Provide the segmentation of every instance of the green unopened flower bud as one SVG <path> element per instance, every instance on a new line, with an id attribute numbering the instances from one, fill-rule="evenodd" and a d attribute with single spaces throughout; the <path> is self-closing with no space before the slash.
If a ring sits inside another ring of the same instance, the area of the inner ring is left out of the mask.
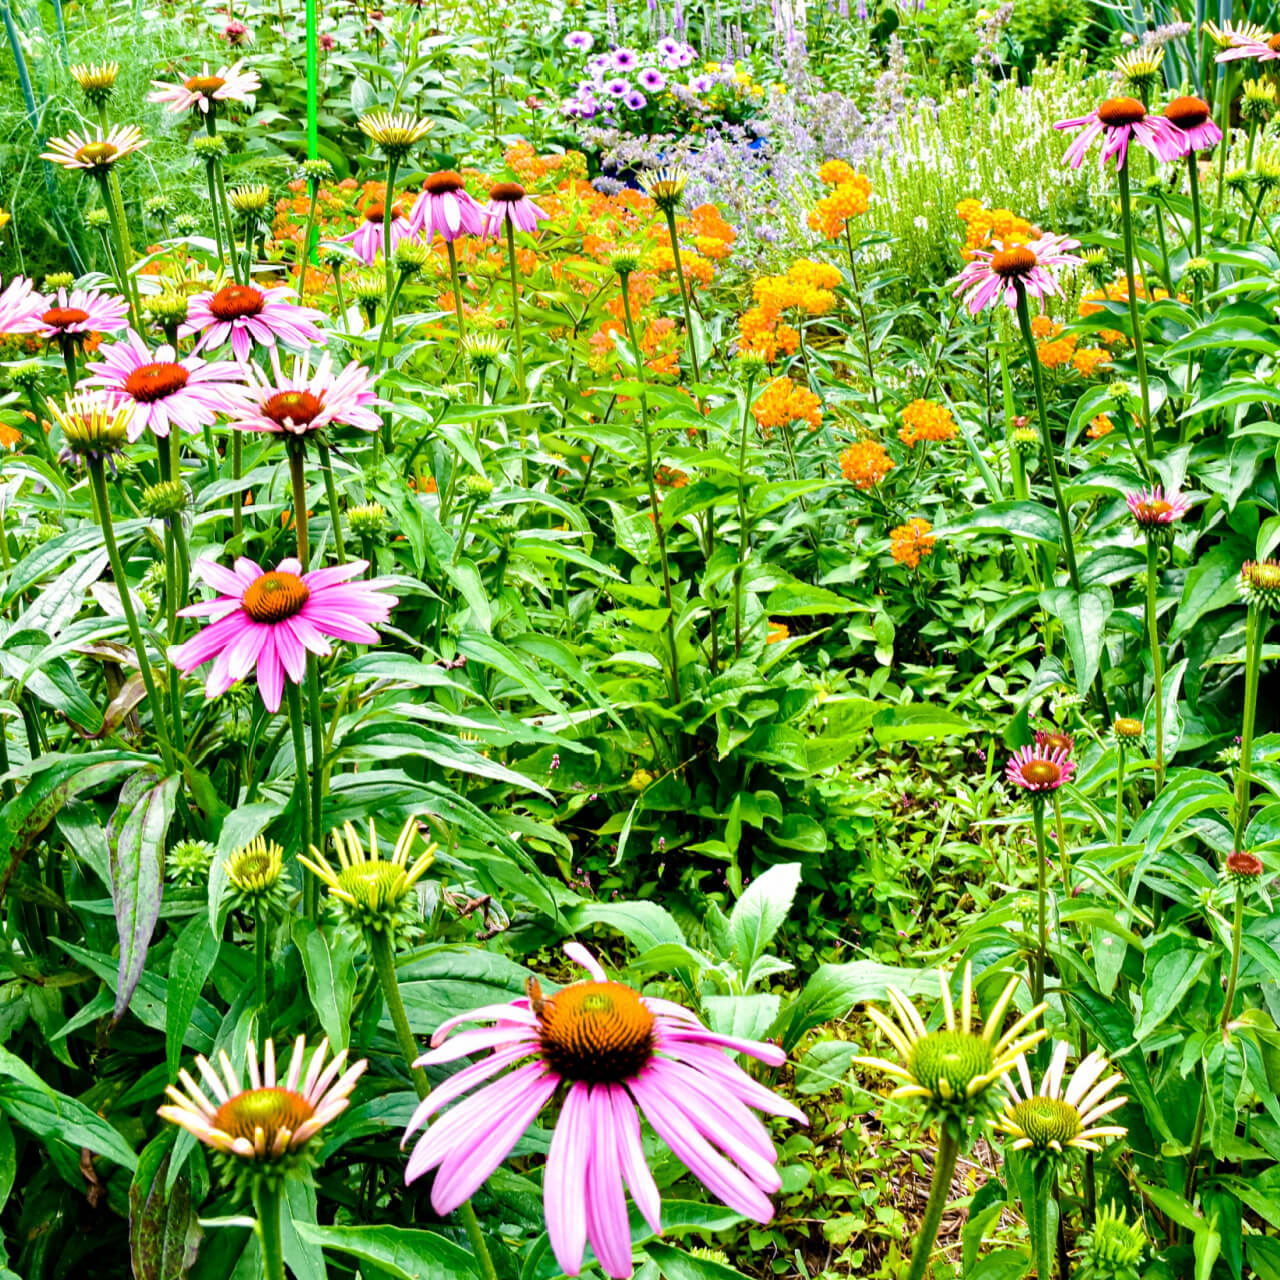
<path id="1" fill-rule="evenodd" d="M 34 537 L 36 544 L 43 544 L 66 532 L 65 528 L 59 524 L 47 521 L 42 521 L 37 524 Z"/>
<path id="2" fill-rule="evenodd" d="M 39 388 L 43 379 L 44 370 L 40 363 L 35 361 L 29 361 L 8 370 L 9 381 L 16 387 L 24 391 L 30 391 Z"/>
<path id="3" fill-rule="evenodd" d="M 1221 879 L 1239 888 L 1250 888 L 1260 880 L 1265 871 L 1264 864 L 1255 854 L 1245 851 L 1233 851 L 1227 858 L 1221 872 Z"/>
<path id="4" fill-rule="evenodd" d="M 164 326 L 170 326 L 179 324 L 186 320 L 188 312 L 188 300 L 185 295 L 167 290 L 149 297 L 144 302 L 144 309 L 156 322 Z"/>
<path id="5" fill-rule="evenodd" d="M 350 251 L 341 245 L 331 243 L 320 246 L 318 253 L 319 261 L 332 272 L 336 273 L 353 261 Z"/>
<path id="6" fill-rule="evenodd" d="M 429 250 L 426 244 L 416 239 L 404 239 L 398 243 L 392 254 L 393 265 L 405 278 L 411 278 L 421 274 L 429 259 Z"/>
<path id="7" fill-rule="evenodd" d="M 1113 732 L 1120 741 L 1133 741 L 1141 738 L 1143 734 L 1143 725 L 1140 720 L 1129 717 L 1118 717 L 1113 724 Z"/>
<path id="8" fill-rule="evenodd" d="M 144 512 L 153 518 L 168 518 L 178 515 L 187 507 L 187 496 L 183 485 L 176 480 L 158 482 L 143 489 L 141 496 L 141 506 Z"/>
<path id="9" fill-rule="evenodd" d="M 151 197 L 144 204 L 144 211 L 158 221 L 165 221 L 173 213 L 173 201 L 171 196 L 165 192 Z"/>
<path id="10" fill-rule="evenodd" d="M 246 910 L 264 910 L 270 907 L 283 907 L 287 894 L 287 885 L 283 877 L 283 851 L 280 845 L 259 837 L 237 850 L 224 862 L 224 868 L 236 904 Z"/>
<path id="11" fill-rule="evenodd" d="M 738 349 L 736 360 L 738 367 L 745 376 L 756 377 L 763 373 L 768 367 L 768 362 L 763 352 L 752 346 L 745 346 Z"/>
<path id="12" fill-rule="evenodd" d="M 234 211 L 246 217 L 255 217 L 267 210 L 271 200 L 271 188 L 265 184 L 254 184 L 237 187 L 230 190 L 227 196 L 229 204 Z"/>
<path id="13" fill-rule="evenodd" d="M 330 180 L 335 175 L 331 163 L 321 158 L 304 160 L 299 168 L 299 176 L 309 182 L 320 183 Z"/>
<path id="14" fill-rule="evenodd" d="M 86 225 L 95 230 L 107 230 L 110 225 L 110 216 L 107 210 L 101 207 L 95 207 L 85 214 Z"/>
<path id="15" fill-rule="evenodd" d="M 353 535 L 374 539 L 379 538 L 384 534 L 389 526 L 388 512 L 377 501 L 350 507 L 346 513 L 348 526 Z"/>
<path id="16" fill-rule="evenodd" d="M 1027 426 L 1015 428 L 1010 439 L 1011 448 L 1016 452 L 1024 456 L 1028 455 L 1037 449 L 1040 442 L 1037 429 Z"/>
<path id="17" fill-rule="evenodd" d="M 1234 742 L 1221 750 L 1217 755 L 1218 762 L 1235 767 L 1238 765 L 1241 757 L 1241 746 L 1239 742 Z"/>
<path id="18" fill-rule="evenodd" d="M 1240 107 L 1242 118 L 1248 123 L 1260 123 L 1266 121 L 1277 107 L 1277 87 L 1271 79 L 1252 79 L 1246 81 Z"/>
<path id="19" fill-rule="evenodd" d="M 1249 603 L 1255 603 L 1261 607 L 1280 608 L 1280 563 L 1272 559 L 1260 562 L 1245 562 L 1242 567 L 1239 582 L 1240 592 Z"/>
<path id="20" fill-rule="evenodd" d="M 196 134 L 189 143 L 196 155 L 207 163 L 212 163 L 226 154 L 226 141 L 221 135 Z"/>
<path id="21" fill-rule="evenodd" d="M 179 885 L 190 886 L 203 885 L 207 880 L 215 851 L 213 846 L 207 842 L 199 840 L 184 840 L 177 843 L 170 852 L 166 861 L 166 868 L 172 880 Z"/>
<path id="22" fill-rule="evenodd" d="M 363 270 L 355 273 L 350 283 L 351 291 L 358 302 L 366 306 L 375 305 L 383 300 L 385 289 L 383 276 L 374 270 Z"/>
<path id="23" fill-rule="evenodd" d="M 466 495 L 475 501 L 480 501 L 492 494 L 494 487 L 493 482 L 482 476 L 473 474 L 464 478 L 461 487 Z"/>
<path id="24" fill-rule="evenodd" d="M 173 231 L 180 236 L 188 236 L 195 235 L 201 228 L 201 219 L 193 214 L 184 212 L 175 216 L 173 220 Z"/>
<path id="25" fill-rule="evenodd" d="M 1119 407 L 1132 410 L 1139 402 L 1139 394 L 1132 384 L 1120 379 L 1115 379 L 1109 384 L 1108 391 L 1111 400 Z"/>
<path id="26" fill-rule="evenodd" d="M 1228 172 L 1225 176 L 1225 183 L 1228 189 L 1239 195 L 1247 195 L 1253 184 L 1253 174 L 1249 169 L 1237 168 Z"/>
<path id="27" fill-rule="evenodd" d="M 1257 189 L 1260 195 L 1264 195 L 1280 187 L 1280 156 L 1275 153 L 1261 153 L 1255 161 L 1254 176 Z"/>
<path id="28" fill-rule="evenodd" d="M 625 277 L 639 270 L 641 263 L 640 257 L 636 252 L 629 250 L 621 250 L 611 255 L 609 262 L 611 269 L 620 276 Z"/>
<path id="29" fill-rule="evenodd" d="M 1149 1243 L 1140 1225 L 1128 1223 L 1122 1210 L 1113 1204 L 1099 1209 L 1092 1231 L 1081 1236 L 1078 1242 L 1076 1280 L 1139 1280 L 1141 1259 Z"/>
<path id="30" fill-rule="evenodd" d="M 477 372 L 483 372 L 496 363 L 504 347 L 502 338 L 497 334 L 490 332 L 469 333 L 463 343 L 463 351 L 470 366 Z"/>
<path id="31" fill-rule="evenodd" d="M 1192 284 L 1198 284 L 1202 286 L 1211 282 L 1214 272 L 1214 265 L 1204 257 L 1193 257 L 1186 262 L 1183 273 L 1185 278 Z"/>
<path id="32" fill-rule="evenodd" d="M 491 525 L 494 532 L 504 536 L 508 536 L 518 531 L 519 523 L 517 517 L 510 513 L 505 512 L 493 518 Z"/>
<path id="33" fill-rule="evenodd" d="M 56 272 L 45 276 L 43 284 L 45 292 L 55 292 L 59 289 L 71 289 L 75 282 L 75 276 L 70 272 Z"/>

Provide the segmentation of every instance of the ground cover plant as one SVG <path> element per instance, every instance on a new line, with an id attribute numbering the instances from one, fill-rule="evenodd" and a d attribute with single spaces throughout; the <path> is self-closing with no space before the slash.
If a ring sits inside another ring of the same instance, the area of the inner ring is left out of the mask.
<path id="1" fill-rule="evenodd" d="M 2 4 L 0 236 L 0 1277 L 207 1280 L 891 1277 L 1273 1280 L 1280 1275 L 1280 722 L 1275 691 L 1280 529 L 1280 140 L 1271 14 L 1013 4 L 500 3 L 485 8 Z"/>

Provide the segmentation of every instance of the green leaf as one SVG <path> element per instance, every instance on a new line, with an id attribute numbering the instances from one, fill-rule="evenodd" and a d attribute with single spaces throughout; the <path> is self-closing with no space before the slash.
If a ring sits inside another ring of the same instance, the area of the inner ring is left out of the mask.
<path id="1" fill-rule="evenodd" d="M 1063 625 L 1078 692 L 1082 697 L 1086 695 L 1098 672 L 1103 647 L 1106 625 L 1113 608 L 1111 592 L 1107 587 L 1093 587 L 1078 593 L 1067 586 L 1041 591 L 1040 603 L 1050 617 L 1056 617 Z"/>
<path id="2" fill-rule="evenodd" d="M 348 1048 L 352 1007 L 356 983 L 356 974 L 352 949 L 346 934 L 336 930 L 329 934 L 307 919 L 293 919 L 292 924 L 293 936 L 301 955 L 310 999 L 319 1021 L 335 1052 Z"/>
<path id="3" fill-rule="evenodd" d="M 120 948 L 113 1023 L 118 1022 L 127 1009 L 142 972 L 153 932 L 157 923 L 163 892 L 164 843 L 176 801 L 180 779 L 175 773 L 147 787 L 135 798 L 122 792 L 121 804 L 129 806 L 117 839 L 110 842 L 112 890 Z"/>
<path id="4" fill-rule="evenodd" d="M 571 915 L 571 928 L 575 931 L 589 924 L 604 924 L 618 931 L 642 953 L 660 944 L 684 944 L 685 938 L 677 922 L 663 907 L 654 902 L 638 901 L 637 902 L 593 903 L 577 908 Z"/>
<path id="5" fill-rule="evenodd" d="M 1142 1013 L 1134 1032 L 1135 1041 L 1141 1042 L 1157 1030 L 1182 1002 L 1186 994 L 1202 973 L 1210 958 L 1209 953 L 1193 943 L 1176 938 L 1164 938 L 1148 956 L 1142 992 Z"/>
<path id="6" fill-rule="evenodd" d="M 13 1078 L 0 1079 L 0 1109 L 19 1125 L 36 1135 L 50 1148 L 59 1143 L 70 1149 L 69 1154 L 72 1161 L 78 1161 L 78 1148 L 84 1147 L 115 1162 L 132 1172 L 138 1162 L 135 1153 L 119 1132 L 83 1103 L 40 1082 L 35 1085 Z"/>
<path id="7" fill-rule="evenodd" d="M 933 705 L 909 704 L 902 706 L 888 707 L 876 712 L 872 719 L 873 733 L 877 742 L 917 741 L 973 732 L 972 723 L 963 717 L 945 708 Z"/>
<path id="8" fill-rule="evenodd" d="M 1059 546 L 1061 539 L 1061 527 L 1055 513 L 1038 502 L 1010 500 L 991 504 L 980 508 L 935 530 L 935 537 L 942 538 L 964 534 L 997 533 L 1021 537 L 1050 546 Z"/>
<path id="9" fill-rule="evenodd" d="M 470 1252 L 447 1238 L 425 1230 L 380 1225 L 355 1227 L 315 1226 L 304 1223 L 294 1223 L 301 1240 L 372 1264 L 396 1280 L 456 1280 L 460 1277 L 470 1279 L 480 1274 L 475 1261 Z"/>
<path id="10" fill-rule="evenodd" d="M 784 863 L 771 867 L 752 882 L 735 905 L 729 919 L 729 933 L 741 974 L 747 975 L 786 919 L 798 889 L 802 867 L 800 863 Z"/>
<path id="11" fill-rule="evenodd" d="M 219 953 L 219 940 L 213 935 L 203 914 L 197 913 L 185 925 L 178 937 L 170 961 L 165 1003 L 165 1035 L 167 1071 L 170 1078 L 176 1077 L 180 1063 L 182 1047 L 202 991 Z"/>
<path id="12" fill-rule="evenodd" d="M 177 1176 L 171 1191 L 165 1189 L 170 1162 L 171 1135 L 164 1134 L 143 1151 L 129 1194 L 129 1226 L 130 1250 L 134 1280 L 182 1280 L 194 1262 L 202 1232 L 192 1205 L 190 1184 L 185 1175 Z"/>
<path id="13" fill-rule="evenodd" d="M 764 611 L 771 616 L 791 617 L 839 614 L 866 610 L 867 606 L 862 602 L 848 598 L 822 587 L 793 580 L 781 584 L 770 591 L 764 605 Z"/>
<path id="14" fill-rule="evenodd" d="M 1275 327 L 1272 321 L 1245 315 L 1218 317 L 1209 323 L 1198 327 L 1185 336 L 1164 349 L 1163 357 L 1166 362 L 1175 361 L 1190 353 L 1207 349 L 1227 351 L 1242 350 L 1269 353 L 1280 351 L 1280 345 L 1275 336 Z"/>
<path id="15" fill-rule="evenodd" d="M 670 1245 L 651 1243 L 645 1247 L 645 1252 L 657 1265 L 662 1275 L 668 1280 L 741 1280 L 743 1273 L 730 1266 L 710 1259 L 698 1257 Z"/>
<path id="16" fill-rule="evenodd" d="M 781 1013 L 772 1030 L 772 1034 L 780 1037 L 782 1047 L 789 1053 L 808 1030 L 836 1017 L 845 1017 L 853 1006 L 868 1000 L 885 1001 L 887 986 L 892 985 L 909 998 L 920 992 L 938 993 L 937 970 L 916 970 L 902 969 L 869 960 L 860 960 L 842 964 L 824 964 L 818 968 L 795 1000 Z"/>

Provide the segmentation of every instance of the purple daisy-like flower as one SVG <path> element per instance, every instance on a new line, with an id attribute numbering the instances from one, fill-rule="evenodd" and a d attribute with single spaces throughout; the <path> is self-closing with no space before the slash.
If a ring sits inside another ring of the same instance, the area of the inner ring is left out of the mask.
<path id="1" fill-rule="evenodd" d="M 166 109 L 172 112 L 180 112 L 194 107 L 205 115 L 220 102 L 247 103 L 262 85 L 256 72 L 244 70 L 242 60 L 212 72 L 208 63 L 204 64 L 201 72 L 178 83 L 152 81 L 153 87 L 158 91 L 148 95 L 148 101 L 166 104 Z"/>
<path id="2" fill-rule="evenodd" d="M 1136 523 L 1143 528 L 1169 526 L 1183 519 L 1192 505 L 1188 498 L 1173 492 L 1166 493 L 1160 485 L 1125 494 L 1125 501 Z"/>
<path id="3" fill-rule="evenodd" d="M 69 292 L 61 287 L 56 295 L 38 299 L 44 308 L 39 314 L 40 327 L 36 331 L 48 340 L 69 341 L 83 341 L 91 332 L 105 333 L 115 332 L 125 327 L 127 320 L 127 305 L 122 298 L 93 289 L 74 289 Z"/>
<path id="4" fill-rule="evenodd" d="M 576 30 L 567 34 L 563 41 L 564 47 L 584 52 L 588 51 L 594 46 L 594 36 L 586 30 Z"/>
<path id="5" fill-rule="evenodd" d="M 451 242 L 462 234 L 480 235 L 483 231 L 484 209 L 466 190 L 461 175 L 451 169 L 430 174 L 424 181 L 422 192 L 415 203 L 409 218 L 411 231 L 428 241 L 437 234 L 446 242 Z"/>
<path id="6" fill-rule="evenodd" d="M 384 223 L 385 206 L 380 203 L 368 205 L 363 213 L 361 222 L 354 230 L 336 238 L 340 242 L 349 243 L 358 261 L 367 266 L 371 265 L 383 256 L 386 229 Z M 402 206 L 397 203 L 391 224 L 391 236 L 390 253 L 394 251 L 399 242 L 411 234 L 410 221 L 401 211 Z"/>
<path id="7" fill-rule="evenodd" d="M 1222 131 L 1212 119 L 1209 105 L 1200 98 L 1192 96 L 1174 98 L 1164 109 L 1163 117 L 1173 125 L 1176 132 L 1180 155 L 1186 155 L 1213 147 L 1222 140 Z"/>
<path id="8" fill-rule="evenodd" d="M 33 281 L 20 275 L 11 279 L 9 283 L 0 293 L 0 334 L 24 334 L 38 332 L 43 328 L 42 313 L 46 308 L 46 299 L 35 291 Z"/>
<path id="9" fill-rule="evenodd" d="M 484 235 L 497 237 L 503 225 L 508 222 L 517 230 L 532 233 L 538 221 L 546 219 L 549 215 L 529 198 L 523 186 L 513 182 L 496 183 L 491 189 L 489 201 L 485 209 Z"/>
<path id="10" fill-rule="evenodd" d="M 648 101 L 645 95 L 637 90 L 632 90 L 623 100 L 625 106 L 630 110 L 637 111 L 644 109 Z"/>
<path id="11" fill-rule="evenodd" d="M 1079 241 L 1066 237 L 1051 234 L 1027 243 L 1005 246 L 1002 241 L 997 249 L 974 251 L 971 259 L 951 283 L 956 284 L 953 296 L 967 294 L 966 303 L 971 314 L 975 316 L 986 307 L 1002 301 L 1011 309 L 1016 309 L 1019 287 L 1029 296 L 1040 298 L 1061 292 L 1052 269 L 1080 265 L 1082 260 L 1068 251 L 1079 246 Z"/>
<path id="12" fill-rule="evenodd" d="M 1094 141 L 1103 138 L 1100 164 L 1115 157 L 1117 169 L 1126 165 L 1129 144 L 1134 141 L 1162 161 L 1178 159 L 1184 153 L 1175 127 L 1162 116 L 1151 116 L 1139 100 L 1128 97 L 1106 99 L 1096 110 L 1084 116 L 1056 122 L 1054 128 L 1060 130 L 1082 128 L 1081 134 L 1073 141 L 1064 154 L 1064 162 L 1074 168 L 1079 168 Z"/>
<path id="13" fill-rule="evenodd" d="M 370 646 L 380 640 L 372 624 L 385 623 L 396 601 L 376 580 L 351 582 L 369 566 L 362 560 L 305 573 L 299 561 L 289 557 L 269 572 L 242 556 L 231 570 L 206 557 L 192 563 L 193 574 L 221 593 L 214 599 L 180 609 L 180 616 L 214 618 L 212 624 L 169 652 L 173 663 L 185 674 L 213 660 L 205 685 L 207 698 L 219 696 L 256 669 L 257 688 L 268 711 L 278 711 L 286 676 L 295 685 L 305 678 L 307 652 L 326 657 L 332 650 L 331 639 Z"/>
<path id="14" fill-rule="evenodd" d="M 1217 54 L 1215 61 L 1221 63 L 1244 59 L 1253 59 L 1259 62 L 1267 62 L 1280 59 L 1280 35 L 1273 35 L 1264 39 L 1238 35 L 1233 38 L 1231 45 Z"/>
<path id="15" fill-rule="evenodd" d="M 1006 777 L 1009 783 L 1020 789 L 1036 794 L 1047 793 L 1071 781 L 1076 767 L 1069 750 L 1039 743 L 1022 748 L 1011 757 L 1006 768 Z"/>
<path id="16" fill-rule="evenodd" d="M 659 1138 L 718 1199 L 754 1221 L 767 1222 L 774 1212 L 769 1197 L 782 1187 L 772 1140 L 752 1109 L 806 1123 L 805 1115 L 748 1075 L 725 1051 L 740 1052 L 776 1068 L 786 1057 L 775 1045 L 710 1032 L 689 1010 L 611 980 L 585 947 L 571 942 L 564 952 L 590 975 L 544 999 L 536 979 L 530 981 L 528 998 L 482 1007 L 449 1019 L 433 1034 L 431 1050 L 415 1065 L 436 1066 L 489 1050 L 484 1057 L 444 1080 L 417 1108 L 406 1131 L 405 1142 L 446 1104 L 457 1103 L 416 1142 L 405 1175 L 409 1182 L 435 1169 L 430 1201 L 438 1214 L 453 1212 L 489 1178 L 539 1113 L 563 1090 L 543 1180 L 544 1210 L 552 1251 L 566 1275 L 579 1275 L 588 1242 L 606 1275 L 622 1280 L 634 1273 L 626 1191 L 652 1230 L 661 1231 L 661 1198 L 641 1143 L 641 1114 Z M 492 1022 L 491 1027 L 452 1034 L 461 1023 Z"/>
<path id="17" fill-rule="evenodd" d="M 229 412 L 233 429 L 291 435 L 310 434 L 332 426 L 347 426 L 367 431 L 377 430 L 381 422 L 374 408 L 380 403 L 370 384 L 370 372 L 354 360 L 335 373 L 331 355 L 327 350 L 313 370 L 306 353 L 295 356 L 290 372 L 286 374 L 280 364 L 278 349 L 272 349 L 270 372 L 253 365 L 246 367 L 246 384 L 236 392 L 236 400 Z"/>
<path id="18" fill-rule="evenodd" d="M 221 414 L 230 412 L 235 402 L 233 385 L 241 383 L 242 369 L 230 362 L 208 362 L 192 354 L 179 360 L 173 347 L 165 344 L 152 352 L 140 336 L 130 330 L 123 340 L 99 349 L 99 360 L 87 367 L 85 385 L 102 387 L 117 403 L 130 402 L 135 406 L 127 436 L 132 443 L 149 428 L 158 437 L 167 437 L 174 426 L 193 435 Z"/>
<path id="19" fill-rule="evenodd" d="M 323 312 L 291 302 L 293 290 L 286 286 L 264 289 L 249 285 L 229 284 L 217 290 L 195 295 L 189 300 L 188 317 L 178 332 L 183 336 L 201 335 L 193 350 L 197 352 L 219 348 L 230 339 L 235 359 L 247 362 L 255 345 L 274 347 L 278 341 L 294 349 L 305 349 L 314 343 L 324 342 L 324 335 L 315 322 L 323 318 Z"/>
<path id="20" fill-rule="evenodd" d="M 656 68 L 646 68 L 636 77 L 641 88 L 649 92 L 659 92 L 666 87 L 666 76 Z"/>

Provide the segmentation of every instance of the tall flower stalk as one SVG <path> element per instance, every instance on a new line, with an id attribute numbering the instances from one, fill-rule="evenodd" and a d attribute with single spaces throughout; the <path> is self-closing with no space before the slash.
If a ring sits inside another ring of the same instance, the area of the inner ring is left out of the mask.
<path id="1" fill-rule="evenodd" d="M 1249 815 L 1253 749 L 1264 624 L 1268 611 L 1280 603 L 1280 562 L 1270 561 L 1246 562 L 1241 570 L 1240 589 L 1247 603 L 1245 667 L 1246 680 L 1242 721 L 1240 756 L 1236 781 L 1234 837 L 1233 844 L 1236 849 L 1243 849 Z"/>
<path id="2" fill-rule="evenodd" d="M 686 341 L 694 383 L 701 383 L 702 377 L 694 331 L 688 285 L 683 268 L 676 219 L 676 215 L 687 180 L 687 175 L 679 169 L 660 169 L 644 184 L 643 189 L 665 218 L 685 323 Z"/>

